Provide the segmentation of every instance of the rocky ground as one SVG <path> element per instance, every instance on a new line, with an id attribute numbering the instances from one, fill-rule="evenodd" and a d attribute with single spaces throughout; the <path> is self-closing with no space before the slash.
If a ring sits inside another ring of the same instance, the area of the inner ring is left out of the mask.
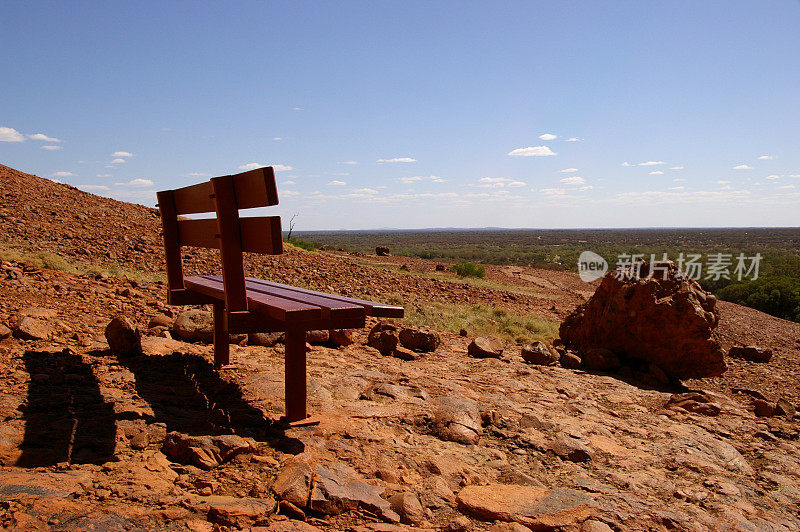
<path id="1" fill-rule="evenodd" d="M 283 412 L 283 344 L 232 346 L 232 366 L 214 371 L 210 346 L 201 341 L 183 341 L 167 331 L 176 310 L 165 305 L 163 284 L 92 272 L 70 273 L 5 259 L 0 270 L 0 528 L 27 530 L 208 530 L 223 529 L 302 530 L 327 529 L 394 530 L 417 528 L 451 530 L 800 530 L 800 450 L 797 415 L 800 326 L 722 302 L 719 334 L 722 345 L 759 344 L 774 350 L 767 363 L 730 358 L 723 376 L 657 386 L 648 380 L 524 362 L 518 346 L 506 345 L 499 358 L 475 358 L 466 354 L 472 338 L 440 332 L 438 348 L 403 361 L 366 345 L 369 327 L 355 332 L 352 345 L 312 344 L 309 353 L 309 403 L 320 424 L 288 429 L 275 421 Z M 254 275 L 346 294 L 492 304 L 560 320 L 594 291 L 571 274 L 514 267 L 488 268 L 488 277 L 497 285 L 475 286 L 429 275 L 436 263 L 397 257 L 370 257 L 291 251 L 282 257 L 252 258 L 249 266 Z M 75 260 L 157 272 L 162 268 L 158 219 L 151 209 L 99 198 L 0 166 L 0 244 L 31 252 L 47 250 Z M 143 330 L 142 356 L 119 356 L 110 351 L 103 331 L 121 313 Z M 215 267 L 214 256 L 196 251 L 186 260 L 189 271 Z M 676 407 L 700 403 L 714 408 Z"/>

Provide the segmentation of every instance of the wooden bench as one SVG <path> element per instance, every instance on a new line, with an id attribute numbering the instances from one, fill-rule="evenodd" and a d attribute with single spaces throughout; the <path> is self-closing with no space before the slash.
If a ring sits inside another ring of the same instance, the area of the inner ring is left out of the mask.
<path id="1" fill-rule="evenodd" d="M 229 363 L 229 334 L 285 331 L 285 365 L 286 419 L 290 422 L 300 422 L 306 418 L 306 332 L 312 330 L 327 330 L 365 327 L 365 316 L 403 317 L 402 307 L 318 292 L 245 276 L 243 264 L 243 252 L 266 254 L 281 254 L 283 250 L 280 216 L 240 217 L 239 210 L 278 205 L 278 198 L 273 168 L 267 167 L 238 174 L 216 177 L 207 182 L 182 188 L 157 192 L 158 203 L 163 229 L 168 285 L 168 303 L 172 305 L 213 304 L 215 365 L 219 367 Z M 184 277 L 181 256 L 182 246 L 220 249 L 222 274 Z M 216 212 L 216 218 L 188 219 L 183 215 Z"/>

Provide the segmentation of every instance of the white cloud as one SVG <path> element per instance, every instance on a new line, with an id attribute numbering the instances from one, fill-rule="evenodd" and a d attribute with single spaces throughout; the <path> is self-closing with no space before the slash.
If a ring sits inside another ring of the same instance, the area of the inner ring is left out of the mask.
<path id="1" fill-rule="evenodd" d="M 683 190 L 686 188 L 683 186 L 675 186 L 673 187 L 669 187 L 668 190 L 677 191 Z"/>
<path id="2" fill-rule="evenodd" d="M 396 157 L 398 158 L 384 159 L 382 158 L 377 160 L 378 163 L 408 163 L 417 162 L 416 159 L 409 157 Z"/>
<path id="3" fill-rule="evenodd" d="M 61 150 L 62 148 L 62 146 L 56 145 L 44 145 L 40 148 L 45 150 L 52 151 Z"/>
<path id="4" fill-rule="evenodd" d="M 358 189 L 354 190 L 354 194 L 361 195 L 373 195 L 378 194 L 378 191 L 374 189 L 370 188 L 360 188 L 362 189 Z"/>
<path id="5" fill-rule="evenodd" d="M 347 183 L 345 181 L 337 180 L 333 180 L 329 182 L 328 185 L 337 186 L 345 186 Z"/>
<path id="6" fill-rule="evenodd" d="M 274 171 L 278 172 L 285 171 L 292 171 L 294 168 L 292 166 L 280 164 L 273 164 L 269 166 L 273 167 Z"/>
<path id="7" fill-rule="evenodd" d="M 49 174 L 53 177 L 70 177 L 75 176 L 75 174 L 71 172 L 65 171 L 58 171 L 51 174 Z"/>
<path id="8" fill-rule="evenodd" d="M 350 174 L 350 172 L 336 172 L 331 175 L 340 176 L 349 176 Z"/>
<path id="9" fill-rule="evenodd" d="M 108 191 L 111 189 L 107 186 L 103 185 L 97 185 L 84 184 L 80 185 L 76 185 L 76 188 L 89 192 L 92 191 Z"/>
<path id="10" fill-rule="evenodd" d="M 524 182 L 520 181 L 512 181 L 508 183 L 507 182 L 507 187 L 509 187 L 514 188 L 527 186 L 528 185 Z"/>
<path id="11" fill-rule="evenodd" d="M 626 167 L 628 167 L 632 165 L 628 162 L 626 161 L 622 163 L 621 162 L 621 166 Z"/>
<path id="12" fill-rule="evenodd" d="M 539 192 L 548 196 L 561 196 L 566 194 L 566 190 L 561 188 L 544 188 L 539 190 Z"/>
<path id="13" fill-rule="evenodd" d="M 272 140 L 275 141 L 281 141 L 284 139 L 280 137 L 273 137 Z"/>
<path id="14" fill-rule="evenodd" d="M 113 175 L 111 174 L 97 174 L 96 177 L 103 178 L 111 177 Z"/>
<path id="15" fill-rule="evenodd" d="M 305 108 L 298 107 L 294 107 L 293 110 L 296 111 L 303 111 L 304 109 Z"/>
<path id="16" fill-rule="evenodd" d="M 578 169 L 576 168 L 568 168 L 566 169 L 560 170 L 559 173 L 573 173 L 578 171 Z"/>
<path id="17" fill-rule="evenodd" d="M 557 154 L 552 151 L 549 147 L 545 146 L 530 146 L 532 147 L 521 148 L 515 149 L 508 153 L 509 156 L 521 156 L 525 157 L 536 156 L 553 156 Z"/>
<path id="18" fill-rule="evenodd" d="M 557 138 L 558 136 L 554 134 L 550 133 L 546 133 L 539 136 L 539 139 L 547 141 L 553 140 Z"/>
<path id="19" fill-rule="evenodd" d="M 773 156 L 769 155 L 763 155 L 758 157 L 759 160 L 772 160 L 773 158 Z"/>
<path id="20" fill-rule="evenodd" d="M 684 182 L 687 180 L 684 178 L 676 178 L 672 180 L 675 182 Z"/>
<path id="21" fill-rule="evenodd" d="M 51 181 L 58 184 L 62 184 L 64 183 L 60 180 L 56 178 L 52 178 Z"/>
<path id="22" fill-rule="evenodd" d="M 296 183 L 296 182 L 292 180 L 289 180 L 285 181 L 281 184 L 289 186 L 290 185 L 295 185 Z"/>
<path id="23" fill-rule="evenodd" d="M 659 170 L 655 171 L 649 172 L 649 175 L 662 175 L 665 173 L 662 171 Z"/>
<path id="24" fill-rule="evenodd" d="M 250 162 L 252 163 L 247 163 L 239 166 L 238 169 L 243 170 L 251 170 L 264 167 L 267 166 L 260 163 L 254 162 Z"/>
<path id="25" fill-rule="evenodd" d="M 113 153 L 112 152 L 111 157 L 133 157 L 133 154 L 129 152 L 125 151 L 117 151 Z"/>
<path id="26" fill-rule="evenodd" d="M 7 127 L 0 127 L 0 142 L 25 142 L 25 136 L 13 128 Z"/>
<path id="27" fill-rule="evenodd" d="M 783 185 L 776 188 L 783 190 L 790 189 L 794 189 L 795 187 L 794 185 L 790 184 L 786 185 Z"/>
<path id="28" fill-rule="evenodd" d="M 204 177 L 209 176 L 211 175 L 207 173 L 197 172 L 191 172 L 187 174 L 184 175 L 187 177 Z"/>
<path id="29" fill-rule="evenodd" d="M 357 165 L 358 164 L 357 161 L 351 160 L 349 161 L 344 161 L 339 164 L 353 165 Z"/>
<path id="30" fill-rule="evenodd" d="M 119 158 L 117 158 L 110 161 L 109 160 L 109 164 L 113 165 L 114 164 L 121 164 L 126 162 L 125 159 Z"/>
<path id="31" fill-rule="evenodd" d="M 571 137 L 567 139 L 566 138 L 566 142 L 576 142 L 580 141 L 580 139 L 576 137 Z"/>
<path id="32" fill-rule="evenodd" d="M 422 176 L 410 176 L 408 177 L 401 177 L 396 180 L 400 181 L 401 183 L 408 184 L 420 181 L 422 180 Z"/>
<path id="33" fill-rule="evenodd" d="M 675 167 L 670 167 L 670 170 L 682 170 L 686 167 L 682 166 L 673 166 Z"/>
<path id="34" fill-rule="evenodd" d="M 593 189 L 594 187 L 590 185 L 586 185 L 578 188 L 579 191 L 588 191 Z"/>
<path id="35" fill-rule="evenodd" d="M 663 161 L 645 161 L 647 162 L 642 162 L 637 164 L 637 166 L 651 166 L 662 165 L 666 165 L 667 163 Z"/>
<path id="36" fill-rule="evenodd" d="M 780 179 L 780 176 L 778 175 L 773 174 L 765 177 L 765 179 L 770 180 L 775 180 Z"/>
<path id="37" fill-rule="evenodd" d="M 800 178 L 800 174 L 789 174 L 789 177 L 794 178 Z"/>
<path id="38" fill-rule="evenodd" d="M 569 185 L 582 185 L 586 183 L 585 179 L 580 176 L 571 176 L 560 179 L 561 183 Z"/>
<path id="39" fill-rule="evenodd" d="M 741 165 L 734 166 L 733 169 L 736 170 L 747 170 L 752 169 L 752 167 L 746 164 L 739 164 Z"/>
<path id="40" fill-rule="evenodd" d="M 294 168 L 291 166 L 280 164 L 265 165 L 260 163 L 254 162 L 244 164 L 238 167 L 238 169 L 243 170 L 252 170 L 265 167 L 266 166 L 273 166 L 274 171 L 278 172 L 283 171 L 290 171 Z"/>
<path id="41" fill-rule="evenodd" d="M 130 181 L 122 183 L 123 182 L 115 183 L 116 186 L 123 186 L 144 187 L 150 187 L 154 186 L 154 181 L 147 179 L 137 178 Z"/>
<path id="42" fill-rule="evenodd" d="M 35 134 L 27 135 L 29 139 L 49 142 L 53 142 L 57 143 L 61 142 L 61 140 L 57 138 L 48 137 L 48 136 L 42 133 L 39 133 Z"/>
<path id="43" fill-rule="evenodd" d="M 719 180 L 715 182 L 718 184 L 723 185 L 731 184 L 730 183 L 730 181 L 726 180 Z"/>

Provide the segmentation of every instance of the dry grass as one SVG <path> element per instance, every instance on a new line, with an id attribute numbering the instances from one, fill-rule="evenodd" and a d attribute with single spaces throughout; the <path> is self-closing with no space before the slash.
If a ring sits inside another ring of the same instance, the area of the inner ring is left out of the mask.
<path id="1" fill-rule="evenodd" d="M 546 319 L 532 313 L 521 313 L 484 305 L 466 305 L 438 302 L 405 302 L 398 295 L 390 298 L 390 303 L 403 305 L 406 311 L 404 321 L 412 325 L 425 326 L 454 333 L 464 329 L 472 336 L 492 336 L 519 344 L 525 344 L 537 340 L 550 342 L 558 336 L 559 321 Z"/>

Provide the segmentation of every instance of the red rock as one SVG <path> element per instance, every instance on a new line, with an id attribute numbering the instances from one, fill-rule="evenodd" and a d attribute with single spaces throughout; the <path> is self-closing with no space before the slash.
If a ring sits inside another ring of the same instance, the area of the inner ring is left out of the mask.
<path id="1" fill-rule="evenodd" d="M 675 264 L 670 264 L 665 280 L 660 272 L 655 272 L 653 278 L 647 278 L 649 264 L 642 263 L 640 279 L 616 278 L 617 271 L 608 272 L 593 296 L 569 315 L 561 325 L 560 336 L 566 347 L 582 352 L 594 348 L 608 349 L 621 356 L 657 364 L 667 375 L 683 378 L 702 377 L 718 375 L 725 371 L 724 354 L 713 333 L 720 319 L 715 297 L 702 289 L 697 282 L 679 275 Z"/>
<path id="2" fill-rule="evenodd" d="M 124 316 L 117 316 L 108 324 L 105 330 L 105 336 L 111 351 L 120 355 L 129 356 L 134 356 L 142 353 L 141 334 L 133 321 Z"/>
<path id="3" fill-rule="evenodd" d="M 397 326 L 391 323 L 383 321 L 379 321 L 371 330 L 368 336 L 368 345 L 377 349 L 384 355 L 389 355 L 397 347 L 399 340 L 397 332 Z"/>
<path id="4" fill-rule="evenodd" d="M 434 351 L 441 344 L 441 339 L 439 334 L 426 327 L 417 328 L 415 327 L 404 327 L 399 334 L 399 342 L 405 347 L 412 350 L 425 352 Z"/>
<path id="5" fill-rule="evenodd" d="M 765 400 L 757 399 L 754 402 L 754 412 L 757 417 L 772 417 L 775 413 L 775 406 Z"/>
<path id="6" fill-rule="evenodd" d="M 498 339 L 490 337 L 477 337 L 468 345 L 468 355 L 477 358 L 501 358 L 503 351 L 503 344 Z"/>
<path id="7" fill-rule="evenodd" d="M 56 332 L 55 327 L 50 323 L 38 318 L 27 316 L 22 316 L 14 329 L 14 335 L 19 338 L 30 340 L 48 340 L 53 338 Z"/>
<path id="8" fill-rule="evenodd" d="M 350 345 L 354 343 L 352 331 L 347 329 L 338 329 L 329 331 L 330 340 L 334 345 L 342 347 Z"/>
<path id="9" fill-rule="evenodd" d="M 549 366 L 555 364 L 559 359 L 558 355 L 555 351 L 550 349 L 544 342 L 534 342 L 525 346 L 521 350 L 521 357 L 527 362 L 532 364 Z"/>
<path id="10" fill-rule="evenodd" d="M 581 358 L 571 352 L 567 351 L 562 353 L 560 357 L 560 363 L 562 367 L 570 369 L 577 369 L 581 367 L 582 362 Z"/>
<path id="11" fill-rule="evenodd" d="M 754 362 L 766 363 L 770 361 L 773 355 L 772 349 L 755 346 L 734 346 L 729 349 L 728 355 L 729 357 L 742 359 Z"/>
<path id="12" fill-rule="evenodd" d="M 226 496 L 209 496 L 208 520 L 221 525 L 243 528 L 264 521 L 275 509 L 277 505 L 275 499 L 253 498 L 247 497 L 241 498 Z"/>

